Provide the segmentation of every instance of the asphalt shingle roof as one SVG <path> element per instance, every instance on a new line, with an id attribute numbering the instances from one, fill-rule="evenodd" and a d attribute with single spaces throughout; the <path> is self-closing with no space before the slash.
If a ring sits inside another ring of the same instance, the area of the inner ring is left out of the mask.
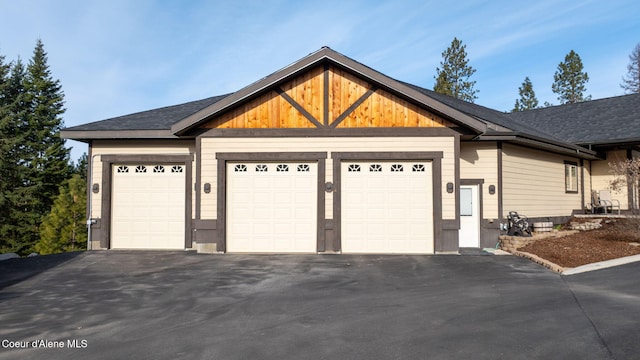
<path id="1" fill-rule="evenodd" d="M 640 140 L 640 93 L 576 103 L 507 114 L 508 118 L 516 122 L 529 124 L 566 142 L 580 145 L 611 143 Z"/>
<path id="2" fill-rule="evenodd" d="M 106 131 L 139 130 L 165 130 L 170 129 L 173 124 L 186 117 L 228 96 L 226 95 L 216 96 L 182 104 L 155 109 L 121 116 L 90 123 L 64 129 L 67 131 Z"/>
<path id="3" fill-rule="evenodd" d="M 462 112 L 491 124 L 495 124 L 513 131 L 520 133 L 556 141 L 564 141 L 551 133 L 545 132 L 519 121 L 514 121 L 509 117 L 507 113 L 502 112 L 473 103 L 462 100 L 430 90 L 419 87 L 411 84 L 405 83 L 406 85 L 411 87 L 422 93 Z"/>

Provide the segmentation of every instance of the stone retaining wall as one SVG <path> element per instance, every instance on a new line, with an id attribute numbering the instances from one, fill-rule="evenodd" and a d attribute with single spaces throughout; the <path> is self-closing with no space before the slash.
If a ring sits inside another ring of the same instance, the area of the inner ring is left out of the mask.
<path id="1" fill-rule="evenodd" d="M 553 237 L 561 237 L 571 235 L 583 231 L 598 229 L 602 227 L 603 218 L 597 218 L 584 221 L 570 221 L 569 226 L 570 230 L 558 231 L 560 230 L 554 230 L 550 232 L 533 233 L 533 236 L 529 237 L 512 236 L 504 235 L 499 235 L 501 249 L 513 253 L 518 249 L 523 247 L 537 240 Z"/>
<path id="2" fill-rule="evenodd" d="M 506 251 L 513 252 L 520 248 L 521 248 L 537 240 L 542 239 L 553 237 L 561 237 L 570 235 L 580 232 L 577 230 L 570 230 L 562 231 L 554 230 L 550 232 L 535 233 L 530 237 L 511 236 L 505 235 L 499 236 L 501 248 Z"/>

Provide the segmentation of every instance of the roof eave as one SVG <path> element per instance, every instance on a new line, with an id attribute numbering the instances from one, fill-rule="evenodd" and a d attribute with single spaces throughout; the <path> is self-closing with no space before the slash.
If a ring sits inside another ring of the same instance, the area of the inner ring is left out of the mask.
<path id="1" fill-rule="evenodd" d="M 601 140 L 589 141 L 579 142 L 578 144 L 585 147 L 592 146 L 605 147 L 610 146 L 633 145 L 640 145 L 640 138 L 623 138 L 625 139 L 607 140 Z"/>
<path id="2" fill-rule="evenodd" d="M 168 130 L 60 130 L 60 137 L 64 139 L 68 139 L 80 141 L 85 141 L 97 139 L 176 139 L 180 138 L 172 133 Z"/>

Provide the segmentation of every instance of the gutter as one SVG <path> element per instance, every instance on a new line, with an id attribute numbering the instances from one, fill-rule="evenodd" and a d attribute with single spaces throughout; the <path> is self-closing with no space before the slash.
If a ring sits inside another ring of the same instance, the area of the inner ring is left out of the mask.
<path id="1" fill-rule="evenodd" d="M 475 137 L 474 140 L 487 141 L 508 141 L 523 145 L 552 151 L 558 153 L 572 156 L 589 160 L 601 160 L 597 152 L 577 145 L 541 138 L 527 134 L 516 132 L 500 133 L 502 132 L 486 132 Z"/>

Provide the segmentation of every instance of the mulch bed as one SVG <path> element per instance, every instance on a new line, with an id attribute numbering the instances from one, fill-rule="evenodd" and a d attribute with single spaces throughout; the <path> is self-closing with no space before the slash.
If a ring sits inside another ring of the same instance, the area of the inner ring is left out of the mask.
<path id="1" fill-rule="evenodd" d="M 640 219 L 608 219 L 603 222 L 603 227 L 596 230 L 584 231 L 573 235 L 557 238 L 540 239 L 518 250 L 533 254 L 563 267 L 570 268 L 596 262 L 614 259 L 622 257 L 640 254 Z"/>

